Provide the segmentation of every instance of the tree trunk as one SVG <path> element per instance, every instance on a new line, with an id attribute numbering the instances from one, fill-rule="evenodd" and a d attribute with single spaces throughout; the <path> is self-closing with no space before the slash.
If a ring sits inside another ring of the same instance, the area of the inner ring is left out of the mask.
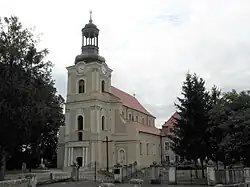
<path id="1" fill-rule="evenodd" d="M 6 152 L 4 148 L 0 148 L 0 181 L 3 181 L 5 176 L 6 162 Z"/>
<path id="2" fill-rule="evenodd" d="M 202 173 L 202 178 L 205 178 L 204 166 L 203 159 L 201 159 L 201 163 Z"/>
<path id="3" fill-rule="evenodd" d="M 198 178 L 198 174 L 197 165 L 197 159 L 194 160 L 195 168 L 195 177 Z"/>

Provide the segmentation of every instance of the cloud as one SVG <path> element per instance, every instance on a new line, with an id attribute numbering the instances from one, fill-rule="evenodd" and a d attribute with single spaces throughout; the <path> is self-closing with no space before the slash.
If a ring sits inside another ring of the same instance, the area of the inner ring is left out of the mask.
<path id="1" fill-rule="evenodd" d="M 106 58 L 107 63 L 114 71 L 112 77 L 112 84 L 130 93 L 136 93 L 136 97 L 157 117 L 157 124 L 163 123 L 174 111 L 173 103 L 176 101 L 176 97 L 180 95 L 182 83 L 188 70 L 195 72 L 206 80 L 208 88 L 214 84 L 226 90 L 231 88 L 248 89 L 250 80 L 250 26 L 249 22 L 250 16 L 250 1 L 246 0 L 237 1 L 233 0 L 188 0 L 143 0 L 134 1 L 130 0 L 122 1 L 108 0 L 104 1 L 100 0 L 88 1 L 84 0 L 66 1 L 54 1 L 44 0 L 42 4 L 32 0 L 11 0 L 0 2 L 0 12 L 1 16 L 13 14 L 19 16 L 26 26 L 32 27 L 36 25 L 36 30 L 43 33 L 41 47 L 48 47 L 51 52 L 49 58 L 55 64 L 54 75 L 59 92 L 65 95 L 66 85 L 66 72 L 65 67 L 73 64 L 75 56 L 80 53 L 81 39 L 81 29 L 88 20 L 88 12 L 92 9 L 94 22 L 100 30 L 100 54 Z"/>

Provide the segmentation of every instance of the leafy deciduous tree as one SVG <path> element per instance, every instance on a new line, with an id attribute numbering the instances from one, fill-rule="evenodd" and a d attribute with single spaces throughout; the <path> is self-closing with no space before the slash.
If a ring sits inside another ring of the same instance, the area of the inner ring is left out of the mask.
<path id="1" fill-rule="evenodd" d="M 42 152 L 47 151 L 51 148 L 55 149 L 57 141 L 57 133 L 59 128 L 63 123 L 64 117 L 62 111 L 62 106 L 64 101 L 61 96 L 56 94 L 56 90 L 54 87 L 54 82 L 51 75 L 52 65 L 50 61 L 44 61 L 44 57 L 49 53 L 47 49 L 37 51 L 37 43 L 31 31 L 23 28 L 17 17 L 13 16 L 9 18 L 0 19 L 0 97 L 0 117 L 1 121 L 0 126 L 1 129 L 0 134 L 0 181 L 4 176 L 5 166 L 7 156 L 12 154 L 14 150 L 20 150 L 24 147 L 32 154 L 36 156 Z"/>

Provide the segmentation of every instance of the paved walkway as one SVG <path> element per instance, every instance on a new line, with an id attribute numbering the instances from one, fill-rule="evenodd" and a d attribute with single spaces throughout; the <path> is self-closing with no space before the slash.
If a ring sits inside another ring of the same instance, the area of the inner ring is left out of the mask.
<path id="1" fill-rule="evenodd" d="M 97 186 L 101 183 L 97 183 L 86 181 L 81 181 L 77 182 L 67 182 L 57 183 L 46 185 L 42 185 L 42 187 L 81 187 L 99 187 Z M 154 184 L 155 185 L 149 184 L 145 184 L 145 183 L 141 186 L 146 187 L 164 187 L 162 186 L 177 187 L 206 187 L 206 185 L 172 185 L 162 184 L 158 185 Z M 127 184 L 115 184 L 115 186 L 120 187 L 128 187 L 131 185 Z"/>

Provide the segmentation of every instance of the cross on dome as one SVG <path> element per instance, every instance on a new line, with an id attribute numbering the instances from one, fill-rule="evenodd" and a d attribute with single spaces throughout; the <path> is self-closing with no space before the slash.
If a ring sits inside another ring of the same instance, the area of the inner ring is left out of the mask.
<path id="1" fill-rule="evenodd" d="M 89 23 L 92 23 L 92 10 L 90 10 L 90 18 Z"/>

